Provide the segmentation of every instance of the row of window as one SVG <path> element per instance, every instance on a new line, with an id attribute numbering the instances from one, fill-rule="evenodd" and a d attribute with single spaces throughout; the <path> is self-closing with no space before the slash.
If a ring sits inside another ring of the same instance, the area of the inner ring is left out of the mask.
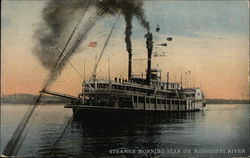
<path id="1" fill-rule="evenodd" d="M 153 89 L 149 89 L 141 88 L 133 87 L 121 85 L 112 84 L 112 87 L 111 88 L 113 89 L 126 91 L 141 92 L 141 93 L 154 94 L 154 90 Z M 97 86 L 98 89 L 107 89 L 109 88 L 109 84 L 103 83 L 98 83 Z M 165 96 L 166 94 L 167 93 L 157 91 L 157 94 Z M 171 97 L 175 97 L 176 95 L 175 93 L 171 94 L 173 93 L 169 93 L 168 96 Z M 88 83 L 87 85 L 86 83 L 85 87 L 89 87 Z M 92 87 L 94 87 L 94 84 L 91 84 Z"/>
<path id="2" fill-rule="evenodd" d="M 145 100 L 147 104 L 148 103 L 156 104 L 154 103 L 161 104 L 186 104 L 186 100 L 178 100 L 162 99 L 157 99 L 153 98 L 149 99 L 151 98 L 146 98 L 146 100 L 145 99 L 144 97 L 140 97 L 134 96 L 134 102 L 145 103 Z"/>
<path id="3" fill-rule="evenodd" d="M 163 83 L 153 82 L 154 87 L 159 87 L 164 90 L 169 89 L 179 89 L 180 87 L 180 85 L 178 84 L 169 83 L 167 84 L 168 83 Z M 112 84 L 112 88 L 115 89 L 126 90 L 131 88 L 135 88 L 136 87 L 132 87 L 120 85 L 116 85 Z M 97 83 L 97 88 L 102 88 L 104 89 L 109 87 L 109 84 L 107 83 Z M 95 83 L 94 85 L 92 82 L 91 87 L 95 87 Z M 89 85 L 87 84 L 85 84 L 85 87 L 89 87 Z"/>
<path id="4" fill-rule="evenodd" d="M 160 88 L 165 90 L 168 89 L 179 89 L 180 87 L 180 85 L 179 84 L 171 83 L 163 83 L 153 82 L 153 85 L 158 87 L 162 87 Z"/>

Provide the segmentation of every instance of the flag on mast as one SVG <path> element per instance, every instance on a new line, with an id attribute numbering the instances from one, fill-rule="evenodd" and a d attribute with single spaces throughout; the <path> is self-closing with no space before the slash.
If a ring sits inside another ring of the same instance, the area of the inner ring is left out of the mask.
<path id="1" fill-rule="evenodd" d="M 93 47 L 94 49 L 97 45 L 97 42 L 95 42 L 91 41 L 90 43 L 89 41 L 88 47 Z"/>

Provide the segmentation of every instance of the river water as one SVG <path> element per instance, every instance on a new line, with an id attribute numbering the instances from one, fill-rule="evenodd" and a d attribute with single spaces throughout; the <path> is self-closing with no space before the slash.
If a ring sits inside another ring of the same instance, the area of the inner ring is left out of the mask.
<path id="1" fill-rule="evenodd" d="M 73 121 L 67 129 L 61 139 L 55 147 L 52 146 L 60 135 L 72 114 L 71 109 L 66 109 L 61 105 L 45 105 L 39 106 L 36 110 L 33 121 L 25 140 L 17 155 L 22 157 L 69 156 L 92 157 L 110 156 L 111 157 L 125 157 L 136 156 L 141 157 L 145 156 L 180 157 L 186 156 L 199 157 L 203 156 L 218 157 L 224 156 L 228 157 L 237 156 L 249 156 L 249 140 L 249 136 L 250 105 L 230 104 L 209 104 L 204 110 L 199 112 L 179 113 L 173 113 L 164 115 L 142 116 L 119 121 L 115 118 L 107 121 L 103 118 L 99 118 L 100 121 L 82 120 Z M 1 104 L 1 153 L 28 107 L 24 105 Z"/>

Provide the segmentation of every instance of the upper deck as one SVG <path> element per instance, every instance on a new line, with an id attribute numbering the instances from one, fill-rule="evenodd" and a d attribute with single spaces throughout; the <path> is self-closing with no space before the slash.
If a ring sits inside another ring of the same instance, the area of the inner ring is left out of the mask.
<path id="1" fill-rule="evenodd" d="M 87 95 L 89 94 L 93 94 L 100 93 L 106 94 L 111 92 L 122 95 L 130 95 L 132 94 L 152 96 L 162 96 L 166 97 L 167 96 L 173 98 L 177 98 L 178 96 L 177 91 L 180 91 L 180 84 L 178 83 L 171 83 L 156 81 L 152 81 L 150 85 L 143 84 L 143 79 L 137 78 L 133 78 L 129 81 L 123 80 L 124 79 L 106 80 L 99 80 L 85 81 L 83 84 L 83 93 Z"/>
<path id="2" fill-rule="evenodd" d="M 152 81 L 151 79 L 150 84 L 147 83 L 147 79 L 145 79 L 142 73 L 142 76 L 137 76 L 133 74 L 129 80 L 128 80 L 121 78 L 116 78 L 113 80 L 98 80 L 94 79 L 90 81 L 86 81 L 83 83 L 83 87 L 88 90 L 90 87 L 90 90 L 97 89 L 115 89 L 129 91 L 135 91 L 150 90 L 165 91 L 169 91 L 169 92 L 177 90 L 181 90 L 181 84 L 175 82 L 175 83 L 167 81 L 168 82 L 162 82 L 161 79 L 161 74 L 162 74 L 161 70 L 154 69 L 151 71 L 151 75 Z"/>
<path id="3" fill-rule="evenodd" d="M 158 81 L 152 81 L 150 85 L 143 84 L 145 80 L 146 79 L 137 78 L 133 78 L 129 81 L 123 80 L 124 79 L 112 80 L 97 80 L 87 81 L 83 82 L 84 89 L 85 88 L 99 89 L 98 88 L 104 89 L 108 89 L 110 85 L 113 89 L 120 89 L 124 90 L 132 88 L 133 89 L 148 89 L 167 90 L 180 90 L 181 88 L 179 83 L 170 83 Z"/>
<path id="4" fill-rule="evenodd" d="M 114 80 L 105 80 L 95 79 L 95 78 L 89 81 L 84 81 L 83 84 L 83 90 L 82 94 L 87 95 L 113 95 L 128 96 L 133 95 L 153 97 L 170 98 L 177 98 L 181 99 L 187 98 L 192 99 L 190 98 L 195 98 L 195 94 L 198 88 L 191 88 L 187 89 L 187 88 L 184 89 L 179 82 L 169 82 L 169 75 L 168 73 L 166 78 L 167 82 L 161 81 L 162 75 L 162 74 L 161 70 L 153 69 L 152 68 L 151 74 L 151 78 L 150 83 L 148 83 L 147 78 L 144 77 L 143 73 L 139 75 L 131 75 L 130 79 L 128 80 L 127 80 L 123 78 L 114 78 Z"/>

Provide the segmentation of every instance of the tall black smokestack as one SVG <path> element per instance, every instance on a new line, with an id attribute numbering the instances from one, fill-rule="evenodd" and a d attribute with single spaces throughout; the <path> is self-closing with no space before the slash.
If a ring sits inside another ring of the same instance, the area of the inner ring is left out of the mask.
<path id="1" fill-rule="evenodd" d="M 152 84 L 151 83 L 151 61 L 153 46 L 153 38 L 152 33 L 148 32 L 146 35 L 146 44 L 148 52 L 148 56 L 147 71 L 146 80 L 148 85 Z"/>
<path id="2" fill-rule="evenodd" d="M 128 12 L 124 15 L 124 16 L 126 24 L 125 35 L 126 49 L 128 53 L 128 80 L 130 80 L 132 72 L 132 45 L 131 41 L 132 29 L 133 28 L 132 25 L 132 21 L 133 15 Z"/>
<path id="3" fill-rule="evenodd" d="M 128 56 L 128 62 L 129 60 L 128 65 L 128 80 L 130 80 L 132 75 L 132 53 L 129 53 Z"/>

